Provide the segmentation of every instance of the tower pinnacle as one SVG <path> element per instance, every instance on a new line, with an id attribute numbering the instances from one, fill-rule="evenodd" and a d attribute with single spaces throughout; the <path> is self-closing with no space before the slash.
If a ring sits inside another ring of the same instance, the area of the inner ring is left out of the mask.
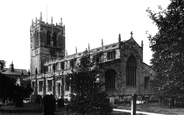
<path id="1" fill-rule="evenodd" d="M 53 24 L 53 15 L 51 18 L 51 24 Z"/>
<path id="2" fill-rule="evenodd" d="M 121 34 L 119 34 L 119 39 L 118 37 L 119 40 L 119 44 L 121 41 Z"/>
<path id="3" fill-rule="evenodd" d="M 40 23 L 42 20 L 42 12 L 40 12 Z"/>
<path id="4" fill-rule="evenodd" d="M 35 17 L 35 22 L 37 25 L 37 17 Z"/>
<path id="5" fill-rule="evenodd" d="M 62 27 L 62 17 L 61 20 L 60 24 Z"/>
<path id="6" fill-rule="evenodd" d="M 103 48 L 103 39 L 101 39 L 101 44 Z"/>

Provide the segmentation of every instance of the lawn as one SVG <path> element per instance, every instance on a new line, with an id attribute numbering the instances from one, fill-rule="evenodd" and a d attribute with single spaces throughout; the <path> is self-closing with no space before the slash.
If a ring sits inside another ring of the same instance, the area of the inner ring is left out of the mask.
<path id="1" fill-rule="evenodd" d="M 14 107 L 13 105 L 3 106 L 0 109 L 0 114 L 3 115 L 43 115 L 43 109 L 42 105 L 30 103 L 26 103 L 25 105 L 24 103 L 24 107 Z M 156 103 L 145 103 L 147 104 L 137 105 L 137 111 L 151 112 L 156 113 L 160 113 L 168 115 L 184 115 L 184 108 L 177 108 L 175 107 L 171 108 L 162 104 Z M 56 108 L 56 110 L 55 115 L 67 115 L 67 113 L 65 109 L 60 108 Z M 120 104 L 115 108 L 130 110 L 130 104 Z M 110 114 L 112 115 L 130 115 L 130 113 L 115 112 L 115 111 Z"/>
<path id="2" fill-rule="evenodd" d="M 43 106 L 39 104 L 33 103 L 24 103 L 24 106 L 22 107 L 14 107 L 14 105 L 5 105 L 0 108 L 0 115 L 43 115 Z M 66 110 L 61 108 L 56 108 L 56 110 L 55 115 L 70 115 L 68 114 L 67 114 Z M 112 114 L 110 115 L 131 115 L 128 113 L 116 112 L 112 112 Z"/>
<path id="3" fill-rule="evenodd" d="M 141 104 L 137 105 L 137 109 L 135 110 L 140 111 L 148 112 L 159 113 L 169 115 L 184 115 L 184 108 L 178 107 L 172 107 L 172 108 L 163 104 L 157 103 L 144 103 L 146 104 Z M 120 110 L 120 108 L 128 110 L 132 109 L 130 108 L 130 104 L 120 104 L 115 108 L 119 108 Z"/>

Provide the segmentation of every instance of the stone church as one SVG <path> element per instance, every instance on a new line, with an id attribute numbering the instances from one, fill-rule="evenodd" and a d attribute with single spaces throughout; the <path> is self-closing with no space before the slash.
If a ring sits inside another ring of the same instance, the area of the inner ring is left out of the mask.
<path id="1" fill-rule="evenodd" d="M 38 94 L 42 96 L 49 94 L 53 94 L 57 99 L 60 98 L 70 99 L 69 95 L 71 90 L 66 81 L 68 79 L 66 75 L 71 73 L 72 68 L 74 68 L 83 54 L 83 52 L 77 52 L 71 55 L 67 55 L 65 48 L 65 25 L 63 25 L 62 21 L 58 24 L 53 24 L 53 20 L 51 17 L 51 23 L 47 23 L 42 20 L 42 15 L 40 15 L 40 18 L 32 22 L 30 29 L 30 37 L 31 45 L 30 54 L 31 52 L 30 76 L 31 84 L 34 89 L 34 94 Z M 117 42 L 107 45 L 103 45 L 103 39 L 101 42 L 101 46 L 97 48 L 91 49 L 90 48 L 86 49 L 91 55 L 91 57 L 95 62 L 99 64 L 102 70 L 101 76 L 101 80 L 105 83 L 104 89 L 107 90 L 109 96 L 114 97 L 120 97 L 128 95 L 138 94 L 143 95 L 151 95 L 150 79 L 153 79 L 154 73 L 151 67 L 143 62 L 143 41 L 140 46 L 133 38 L 133 33 L 131 32 L 130 38 L 124 41 L 121 40 L 121 35 L 117 36 Z"/>

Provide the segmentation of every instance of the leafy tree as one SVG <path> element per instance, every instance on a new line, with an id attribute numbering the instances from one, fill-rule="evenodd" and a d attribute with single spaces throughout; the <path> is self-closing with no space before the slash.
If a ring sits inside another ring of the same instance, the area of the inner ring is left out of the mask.
<path id="1" fill-rule="evenodd" d="M 8 99 L 16 101 L 16 98 L 20 97 L 19 98 L 29 97 L 29 96 L 33 91 L 33 89 L 28 85 L 25 87 L 17 85 L 16 86 L 16 82 L 15 78 L 7 76 L 3 75 L 5 74 L 0 73 L 0 98 L 2 98 L 5 103 L 6 98 L 7 99 Z"/>
<path id="2" fill-rule="evenodd" d="M 67 76 L 67 77 L 71 78 L 68 81 L 69 85 L 70 85 L 72 90 L 71 97 L 71 101 L 68 106 L 68 109 L 70 109 L 74 112 L 84 114 L 95 114 L 96 112 L 100 112 L 100 114 L 107 114 L 107 113 L 112 111 L 112 107 L 109 103 L 107 97 L 107 95 L 105 91 L 102 91 L 102 86 L 104 85 L 99 79 L 99 68 L 91 61 L 90 56 L 86 51 L 80 60 L 80 62 L 75 69 L 77 69 L 73 72 L 74 73 Z"/>
<path id="3" fill-rule="evenodd" d="M 184 97 L 184 9 L 184 1 L 182 0 L 171 0 L 171 2 L 165 10 L 164 10 L 160 7 L 159 6 L 160 11 L 157 13 L 154 12 L 149 9 L 146 11 L 148 12 L 150 17 L 156 25 L 158 28 L 158 32 L 153 36 L 148 37 L 150 38 L 151 48 L 153 52 L 153 58 L 151 61 L 153 67 L 157 74 L 154 81 L 152 83 L 153 88 L 154 86 L 154 90 L 158 95 L 163 96 L 176 98 L 174 97 Z"/>
<path id="4" fill-rule="evenodd" d="M 6 63 L 5 60 L 0 60 L 0 72 L 2 72 L 4 68 Z"/>
<path id="5" fill-rule="evenodd" d="M 24 86 L 24 98 L 29 98 L 33 91 L 33 87 L 32 89 L 30 84 L 27 84 L 25 88 Z"/>
<path id="6" fill-rule="evenodd" d="M 12 99 L 14 96 L 16 87 L 15 82 L 15 80 L 13 78 L 5 76 L 4 74 L 0 73 L 0 98 L 3 98 L 1 99 L 6 100 L 8 98 Z"/>

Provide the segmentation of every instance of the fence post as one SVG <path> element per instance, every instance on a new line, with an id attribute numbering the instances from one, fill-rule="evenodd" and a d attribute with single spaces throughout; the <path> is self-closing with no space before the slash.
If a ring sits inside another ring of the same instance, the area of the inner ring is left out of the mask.
<path id="1" fill-rule="evenodd" d="M 132 97 L 131 104 L 131 115 L 136 115 L 136 101 L 137 95 L 135 93 Z"/>

